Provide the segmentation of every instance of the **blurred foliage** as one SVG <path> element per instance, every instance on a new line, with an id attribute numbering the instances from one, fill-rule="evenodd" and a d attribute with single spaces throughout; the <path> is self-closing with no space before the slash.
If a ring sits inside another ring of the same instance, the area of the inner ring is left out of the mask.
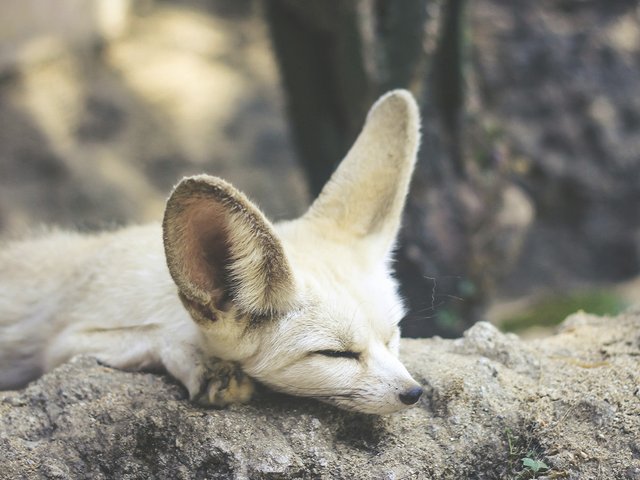
<path id="1" fill-rule="evenodd" d="M 501 322 L 501 328 L 505 331 L 518 332 L 533 326 L 551 327 L 559 324 L 570 315 L 581 310 L 590 314 L 605 315 L 616 315 L 629 306 L 620 296 L 608 290 L 587 290 L 571 293 L 566 293 L 546 296 L 534 302 L 531 306 Z"/>

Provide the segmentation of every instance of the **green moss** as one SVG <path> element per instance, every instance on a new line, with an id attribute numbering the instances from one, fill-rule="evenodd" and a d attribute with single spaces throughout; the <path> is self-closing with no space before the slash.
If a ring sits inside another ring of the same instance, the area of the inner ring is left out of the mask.
<path id="1" fill-rule="evenodd" d="M 619 313 L 628 306 L 620 297 L 609 291 L 603 290 L 592 290 L 590 291 L 571 292 L 561 295 L 550 295 L 536 302 L 529 308 L 501 322 L 501 328 L 506 331 L 519 331 L 534 326 L 555 326 L 564 320 L 567 316 L 580 310 L 593 314 L 602 315 L 614 315 Z"/>

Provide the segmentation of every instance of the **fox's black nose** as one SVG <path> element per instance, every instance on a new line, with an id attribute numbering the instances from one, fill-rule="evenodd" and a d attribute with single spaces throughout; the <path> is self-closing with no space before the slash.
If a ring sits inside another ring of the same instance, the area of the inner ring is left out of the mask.
<path id="1" fill-rule="evenodd" d="M 402 403 L 406 405 L 412 405 L 416 403 L 419 399 L 423 393 L 423 389 L 418 386 L 408 390 L 403 393 L 399 394 L 399 397 Z"/>

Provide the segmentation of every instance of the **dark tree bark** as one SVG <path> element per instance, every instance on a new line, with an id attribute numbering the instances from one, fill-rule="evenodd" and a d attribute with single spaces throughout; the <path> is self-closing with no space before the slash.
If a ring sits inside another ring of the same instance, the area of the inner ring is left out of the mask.
<path id="1" fill-rule="evenodd" d="M 268 0 L 265 5 L 273 43 L 287 94 L 289 111 L 295 144 L 313 194 L 318 193 L 359 132 L 368 108 L 381 92 L 398 87 L 406 87 L 414 81 L 423 53 L 421 44 L 426 13 L 423 0 L 405 0 L 401 2 L 324 1 Z"/>
<path id="2" fill-rule="evenodd" d="M 465 0 L 344 0 L 333 2 L 318 0 L 266 0 L 266 14 L 287 97 L 293 137 L 313 195 L 318 193 L 359 132 L 368 109 L 378 96 L 392 88 L 407 88 L 413 91 L 421 104 L 424 137 L 419 160 L 406 211 L 405 225 L 399 246 L 397 270 L 411 311 L 403 323 L 404 333 L 414 337 L 435 334 L 453 337 L 481 317 L 495 283 L 514 260 L 531 217 L 529 202 L 509 183 L 504 161 L 483 132 L 483 123 L 480 115 L 470 115 L 467 100 L 473 89 L 465 20 Z"/>

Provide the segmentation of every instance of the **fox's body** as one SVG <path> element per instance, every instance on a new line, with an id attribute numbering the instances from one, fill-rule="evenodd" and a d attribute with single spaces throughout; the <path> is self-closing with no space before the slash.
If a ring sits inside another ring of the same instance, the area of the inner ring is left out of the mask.
<path id="1" fill-rule="evenodd" d="M 92 353 L 107 364 L 122 368 L 142 368 L 158 363 L 158 348 L 162 343 L 162 335 L 168 335 L 175 326 L 178 333 L 197 334 L 197 329 L 176 295 L 176 288 L 166 267 L 160 223 L 92 235 L 58 232 L 23 242 L 6 245 L 0 252 L 0 342 L 3 346 L 0 350 L 0 387 L 18 386 L 65 361 L 74 354 Z M 31 378 L 23 378 L 22 371 L 33 371 Z"/>
<path id="2" fill-rule="evenodd" d="M 359 140 L 307 214 L 296 220 L 273 225 L 241 193 L 222 180 L 206 176 L 186 178 L 177 186 L 167 204 L 164 222 L 93 235 L 58 232 L 20 242 L 5 244 L 0 250 L 0 388 L 17 388 L 75 355 L 91 354 L 107 365 L 124 369 L 163 368 L 182 382 L 196 402 L 221 406 L 234 401 L 246 401 L 251 393 L 250 376 L 278 390 L 297 395 L 316 397 L 349 409 L 373 413 L 388 413 L 416 402 L 422 391 L 397 358 L 399 336 L 398 323 L 404 312 L 390 268 L 390 257 L 416 154 L 419 123 L 418 112 L 410 95 L 400 91 L 386 95 L 372 110 Z"/>

